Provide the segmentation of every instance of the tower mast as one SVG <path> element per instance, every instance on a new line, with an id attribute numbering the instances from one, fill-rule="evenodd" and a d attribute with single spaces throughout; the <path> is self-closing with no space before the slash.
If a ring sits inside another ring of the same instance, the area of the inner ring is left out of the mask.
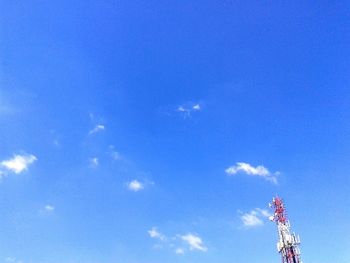
<path id="1" fill-rule="evenodd" d="M 278 230 L 279 239 L 277 243 L 277 250 L 281 255 L 282 259 L 282 263 L 302 263 L 300 256 L 300 248 L 299 250 L 300 238 L 296 234 L 291 232 L 291 228 L 288 218 L 287 220 L 287 215 L 284 204 L 282 199 L 278 197 L 274 197 L 270 205 L 274 210 L 274 215 L 270 217 L 270 220 L 276 222 Z"/>

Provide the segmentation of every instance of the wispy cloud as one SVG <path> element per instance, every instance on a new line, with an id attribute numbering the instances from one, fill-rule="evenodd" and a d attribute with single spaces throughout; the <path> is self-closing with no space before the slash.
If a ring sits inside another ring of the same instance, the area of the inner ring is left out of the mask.
<path id="1" fill-rule="evenodd" d="M 201 238 L 197 234 L 189 233 L 182 235 L 178 234 L 178 235 L 168 237 L 158 231 L 157 227 L 152 227 L 148 232 L 149 236 L 154 239 L 158 240 L 161 243 L 158 243 L 156 247 L 159 248 L 168 248 L 172 250 L 175 254 L 179 254 L 182 255 L 186 253 L 186 251 L 200 251 L 204 252 L 208 250 L 208 249 L 204 244 Z M 184 244 L 185 245 L 189 248 L 184 248 Z"/>
<path id="2" fill-rule="evenodd" d="M 262 165 L 259 165 L 255 167 L 248 163 L 242 162 L 237 162 L 236 165 L 228 167 L 225 171 L 228 175 L 234 175 L 238 173 L 244 173 L 248 175 L 257 176 L 261 177 L 268 181 L 273 182 L 271 183 L 277 184 L 277 177 L 279 174 L 279 172 L 271 173 L 267 168 Z"/>
<path id="3" fill-rule="evenodd" d="M 91 158 L 89 160 L 89 164 L 90 168 L 97 168 L 99 164 L 99 159 L 96 157 Z"/>
<path id="4" fill-rule="evenodd" d="M 177 248 L 176 250 L 175 248 L 175 253 L 179 255 L 181 255 L 185 254 L 185 252 L 183 248 Z"/>
<path id="5" fill-rule="evenodd" d="M 25 154 L 23 155 L 14 155 L 13 158 L 6 160 L 5 160 L 1 162 L 1 166 L 8 170 L 17 174 L 21 173 L 24 171 L 28 170 L 28 166 L 33 163 L 37 160 L 37 157 L 31 154 Z"/>
<path id="6" fill-rule="evenodd" d="M 251 211 L 246 213 L 241 213 L 240 211 L 240 218 L 244 226 L 248 228 L 260 226 L 264 224 L 264 220 L 265 218 L 269 218 L 271 215 L 268 211 L 264 209 L 257 208 L 252 210 Z"/>
<path id="7" fill-rule="evenodd" d="M 268 218 L 272 216 L 272 215 L 268 210 L 264 209 L 257 208 L 254 210 L 258 211 L 261 215 L 262 216 L 266 218 Z"/>
<path id="8" fill-rule="evenodd" d="M 122 158 L 121 154 L 119 152 L 115 151 L 113 151 L 112 153 L 111 151 L 111 156 L 113 160 L 121 160 Z"/>
<path id="9" fill-rule="evenodd" d="M 192 113 L 193 112 L 197 112 L 202 110 L 202 106 L 199 104 L 198 103 L 196 104 L 187 103 L 186 105 L 179 105 L 176 110 L 178 112 L 182 114 L 184 118 L 186 118 L 191 117 Z"/>
<path id="10" fill-rule="evenodd" d="M 115 150 L 115 146 L 113 145 L 109 145 L 109 152 L 112 159 L 116 161 L 119 161 L 123 159 L 122 155 L 117 151 Z"/>
<path id="11" fill-rule="evenodd" d="M 44 210 L 50 213 L 52 213 L 55 209 L 55 207 L 51 205 L 48 204 L 44 206 Z"/>
<path id="12" fill-rule="evenodd" d="M 93 129 L 89 131 L 90 136 L 91 135 L 105 130 L 105 126 L 101 124 L 97 124 Z"/>
<path id="13" fill-rule="evenodd" d="M 9 100 L 8 96 L 6 96 L 1 90 L 0 92 L 0 117 L 4 115 L 8 115 L 11 114 L 18 112 L 18 109 L 15 108 L 14 105 L 11 105 Z"/>
<path id="14" fill-rule="evenodd" d="M 197 104 L 195 105 L 191 108 L 195 111 L 198 111 L 202 109 L 203 108 L 199 105 L 201 104 Z"/>
<path id="15" fill-rule="evenodd" d="M 160 239 L 158 240 L 164 241 L 166 239 L 165 235 L 164 235 L 158 231 L 156 227 L 152 227 L 149 231 L 148 229 L 148 233 L 151 238 Z"/>
<path id="16" fill-rule="evenodd" d="M 207 247 L 205 247 L 202 240 L 198 235 L 190 233 L 181 236 L 181 239 L 186 242 L 189 246 L 190 250 L 196 250 L 203 251 L 203 252 L 207 251 Z"/>
<path id="17" fill-rule="evenodd" d="M 5 260 L 5 262 L 18 263 L 25 263 L 21 260 L 17 259 L 14 257 L 6 257 Z"/>
<path id="18" fill-rule="evenodd" d="M 61 147 L 61 143 L 59 137 L 60 137 L 55 129 L 51 129 L 50 132 L 50 134 L 52 138 L 52 143 L 54 147 L 59 148 Z"/>
<path id="19" fill-rule="evenodd" d="M 38 210 L 40 211 L 38 211 L 40 215 L 45 217 L 51 215 L 55 212 L 56 209 L 54 205 L 50 204 L 47 204 L 43 206 Z"/>
<path id="20" fill-rule="evenodd" d="M 144 184 L 137 180 L 133 180 L 127 183 L 127 188 L 131 191 L 137 192 L 144 189 Z"/>

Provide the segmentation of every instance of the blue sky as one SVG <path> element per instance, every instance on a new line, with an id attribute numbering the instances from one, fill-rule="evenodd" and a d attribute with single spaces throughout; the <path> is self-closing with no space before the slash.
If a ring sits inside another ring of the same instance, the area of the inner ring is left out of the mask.
<path id="1" fill-rule="evenodd" d="M 350 64 L 349 2 L 291 1 L 284 2 L 238 1 L 12 1 L 3 0 L 1 4 L 0 49 L 1 58 L 0 85 L 0 262 L 31 263 L 177 263 L 280 262 L 276 249 L 277 234 L 275 225 L 267 220 L 269 202 L 276 193 L 285 199 L 292 227 L 301 237 L 303 262 L 346 263 L 350 262 L 350 210 L 349 206 L 350 108 Z"/>

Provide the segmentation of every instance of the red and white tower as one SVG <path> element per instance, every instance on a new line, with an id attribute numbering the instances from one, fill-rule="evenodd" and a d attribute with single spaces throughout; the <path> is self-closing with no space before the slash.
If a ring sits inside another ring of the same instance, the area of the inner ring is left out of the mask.
<path id="1" fill-rule="evenodd" d="M 274 215 L 270 217 L 270 221 L 274 221 L 277 223 L 279 239 L 277 243 L 277 251 L 281 254 L 282 258 L 282 263 L 302 263 L 300 256 L 300 248 L 299 250 L 300 238 L 296 234 L 291 232 L 291 227 L 289 222 L 287 216 L 284 204 L 282 199 L 278 197 L 274 197 L 270 205 L 274 210 Z"/>

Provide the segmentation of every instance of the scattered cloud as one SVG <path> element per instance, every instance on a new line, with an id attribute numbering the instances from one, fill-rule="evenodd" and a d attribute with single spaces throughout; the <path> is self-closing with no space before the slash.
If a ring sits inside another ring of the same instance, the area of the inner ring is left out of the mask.
<path id="1" fill-rule="evenodd" d="M 45 205 L 44 209 L 46 210 L 44 211 L 50 212 L 50 213 L 54 211 L 55 209 L 55 207 L 51 205 L 47 204 L 48 205 Z"/>
<path id="2" fill-rule="evenodd" d="M 120 153 L 116 151 L 112 151 L 111 154 L 112 159 L 115 160 L 121 160 L 122 158 L 121 154 Z"/>
<path id="3" fill-rule="evenodd" d="M 257 211 L 264 217 L 268 218 L 272 216 L 272 215 L 268 210 L 264 209 L 256 208 L 256 212 Z"/>
<path id="4" fill-rule="evenodd" d="M 109 152 L 112 159 L 118 161 L 122 160 L 122 156 L 119 152 L 115 150 L 115 146 L 113 145 L 109 145 Z"/>
<path id="5" fill-rule="evenodd" d="M 187 250 L 194 251 L 194 250 L 203 252 L 207 251 L 207 248 L 203 243 L 202 239 L 196 234 L 189 233 L 182 235 L 177 235 L 170 237 L 166 237 L 164 234 L 160 233 L 156 227 L 152 227 L 148 232 L 149 236 L 154 239 L 158 240 L 160 243 L 157 244 L 152 247 L 159 249 L 162 248 L 167 248 L 174 252 L 176 254 L 183 255 Z M 188 247 L 188 249 L 184 248 L 183 246 L 185 243 Z"/>
<path id="6" fill-rule="evenodd" d="M 59 137 L 60 137 L 55 129 L 52 129 L 49 131 L 52 138 L 52 143 L 54 147 L 59 148 L 61 147 L 61 145 Z"/>
<path id="7" fill-rule="evenodd" d="M 90 158 L 89 161 L 89 166 L 92 168 L 97 168 L 99 164 L 99 161 L 97 157 L 92 157 L 94 158 Z"/>
<path id="8" fill-rule="evenodd" d="M 14 107 L 14 106 L 10 101 L 8 96 L 3 93 L 5 92 L 1 91 L 0 92 L 0 117 L 4 116 L 2 115 L 7 115 L 15 113 L 19 111 L 19 110 Z"/>
<path id="9" fill-rule="evenodd" d="M 225 171 L 228 175 L 234 175 L 238 173 L 244 173 L 248 175 L 257 176 L 261 177 L 268 181 L 273 182 L 271 183 L 277 184 L 277 177 L 279 174 L 279 172 L 271 173 L 267 168 L 262 165 L 259 165 L 255 167 L 249 164 L 250 163 L 241 162 L 237 162 L 236 165 L 228 167 Z"/>
<path id="10" fill-rule="evenodd" d="M 127 183 L 128 190 L 129 189 L 131 191 L 137 192 L 144 189 L 144 184 L 137 180 L 133 180 Z"/>
<path id="11" fill-rule="evenodd" d="M 183 248 L 177 248 L 175 251 L 175 253 L 181 255 L 185 254 L 185 252 Z"/>
<path id="12" fill-rule="evenodd" d="M 246 213 L 241 213 L 240 218 L 244 226 L 249 228 L 252 227 L 260 226 L 264 224 L 264 218 L 269 218 L 271 215 L 267 210 L 258 208 L 256 208 Z"/>
<path id="13" fill-rule="evenodd" d="M 201 109 L 201 108 L 200 104 L 197 104 L 193 106 L 192 109 L 196 111 L 202 110 Z"/>
<path id="14" fill-rule="evenodd" d="M 263 225 L 263 221 L 258 216 L 256 211 L 251 211 L 251 212 L 243 214 L 241 217 L 242 223 L 243 221 L 244 226 L 249 227 L 257 226 L 262 225 Z"/>
<path id="15" fill-rule="evenodd" d="M 43 216 L 45 217 L 50 215 L 54 213 L 56 209 L 52 204 L 47 204 L 45 205 L 39 209 L 39 215 Z"/>
<path id="16" fill-rule="evenodd" d="M 6 257 L 5 260 L 5 262 L 18 263 L 25 263 L 21 260 L 19 260 L 14 257 Z"/>
<path id="17" fill-rule="evenodd" d="M 149 236 L 152 238 L 158 239 L 162 241 L 163 241 L 167 238 L 164 235 L 159 232 L 158 231 L 156 227 L 152 227 L 148 232 Z"/>
<path id="18" fill-rule="evenodd" d="M 61 146 L 61 145 L 58 139 L 54 139 L 53 141 L 53 145 L 58 148 Z"/>
<path id="19" fill-rule="evenodd" d="M 90 136 L 91 135 L 105 130 L 105 126 L 101 124 L 97 124 L 93 129 L 89 131 Z"/>
<path id="20" fill-rule="evenodd" d="M 189 111 L 182 106 L 180 106 L 176 109 L 180 112 L 184 112 Z"/>
<path id="21" fill-rule="evenodd" d="M 198 103 L 196 104 L 187 103 L 186 105 L 179 105 L 176 110 L 178 112 L 182 114 L 184 118 L 188 118 L 191 117 L 192 113 L 193 112 L 197 111 L 201 111 L 202 110 L 202 106 L 199 104 Z"/>
<path id="22" fill-rule="evenodd" d="M 31 154 L 29 155 L 26 154 L 22 155 L 13 155 L 15 156 L 11 159 L 5 160 L 1 162 L 1 166 L 8 170 L 17 174 L 27 170 L 29 165 L 33 163 L 37 160 L 37 157 Z"/>
<path id="23" fill-rule="evenodd" d="M 203 243 L 201 238 L 197 235 L 189 233 L 185 235 L 180 236 L 182 237 L 180 238 L 187 243 L 189 246 L 191 251 L 192 250 L 199 250 L 204 252 L 207 251 L 207 247 L 205 247 Z"/>

